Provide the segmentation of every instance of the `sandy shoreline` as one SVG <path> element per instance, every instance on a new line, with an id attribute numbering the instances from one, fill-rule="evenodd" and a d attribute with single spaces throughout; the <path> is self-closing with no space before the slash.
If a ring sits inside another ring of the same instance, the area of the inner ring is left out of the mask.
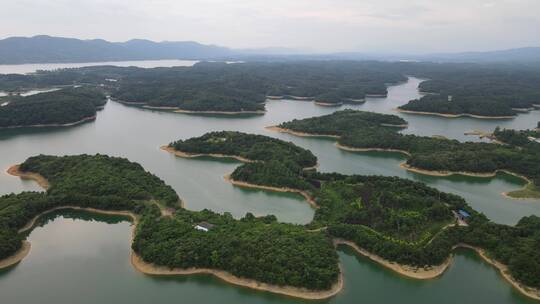
<path id="1" fill-rule="evenodd" d="M 271 131 L 286 133 L 302 137 L 323 137 L 334 138 L 338 138 L 341 137 L 337 135 L 319 134 L 315 134 L 309 133 L 299 132 L 284 128 L 281 128 L 277 126 L 269 126 L 264 128 Z"/>
<path id="2" fill-rule="evenodd" d="M 533 288 L 525 286 L 516 281 L 511 275 L 507 266 L 487 256 L 486 252 L 483 249 L 465 244 L 459 244 L 455 247 L 465 248 L 473 250 L 485 261 L 497 269 L 506 281 L 512 285 L 516 289 L 524 295 L 537 300 L 540 300 L 540 289 Z"/>
<path id="3" fill-rule="evenodd" d="M 14 165 L 10 167 L 9 167 L 6 172 L 10 175 L 20 177 L 21 179 L 25 179 L 32 180 L 36 181 L 40 187 L 41 187 L 45 190 L 47 190 L 50 186 L 49 182 L 44 177 L 39 174 L 30 172 L 24 172 L 20 171 L 20 165 Z"/>
<path id="4" fill-rule="evenodd" d="M 263 110 L 249 111 L 239 111 L 235 112 L 231 111 L 194 111 L 178 109 L 173 111 L 176 113 L 193 114 L 209 114 L 230 115 L 236 115 L 249 114 L 253 114 L 262 115 L 266 113 L 267 112 Z"/>
<path id="5" fill-rule="evenodd" d="M 314 101 L 314 104 L 321 106 L 328 107 L 339 107 L 343 105 L 343 103 L 342 102 L 336 103 L 330 103 L 318 101 Z"/>
<path id="6" fill-rule="evenodd" d="M 364 96 L 368 97 L 375 98 L 385 98 L 389 95 L 387 94 L 367 94 Z"/>
<path id="7" fill-rule="evenodd" d="M 395 111 L 403 113 L 410 114 L 427 115 L 438 116 L 447 118 L 451 118 L 468 117 L 482 119 L 512 119 L 516 117 L 514 116 L 484 116 L 465 113 L 461 114 L 448 114 L 432 112 L 415 111 L 396 108 Z"/>
<path id="8" fill-rule="evenodd" d="M 268 186 L 258 185 L 245 182 L 237 181 L 231 178 L 230 175 L 225 175 L 224 179 L 234 185 L 247 188 L 251 188 L 265 190 L 280 192 L 286 192 L 297 193 L 303 196 L 310 205 L 314 208 L 319 208 L 318 204 L 315 201 L 307 192 L 298 189 L 282 187 L 283 188 Z"/>
<path id="9" fill-rule="evenodd" d="M 257 290 L 280 294 L 292 297 L 314 300 L 330 298 L 340 292 L 343 287 L 343 275 L 340 267 L 340 274 L 337 282 L 333 285 L 331 289 L 322 291 L 315 291 L 302 288 L 287 286 L 280 286 L 263 283 L 250 279 L 243 278 L 235 276 L 225 271 L 205 268 L 195 268 L 181 269 L 177 268 L 173 269 L 144 262 L 140 256 L 133 252 L 132 251 L 131 262 L 134 268 L 143 273 L 149 275 L 181 275 L 204 274 L 210 274 L 228 283 Z"/>
<path id="10" fill-rule="evenodd" d="M 78 121 L 70 123 L 62 124 L 46 124 L 26 125 L 21 125 L 5 127 L 0 127 L 0 130 L 5 129 L 27 128 L 35 128 L 56 127 L 66 127 L 78 125 L 86 122 L 95 120 L 97 118 L 97 114 L 93 116 L 84 118 Z"/>
<path id="11" fill-rule="evenodd" d="M 23 241 L 21 247 L 17 252 L 10 256 L 1 260 L 0 261 L 0 270 L 6 268 L 10 267 L 17 264 L 25 258 L 28 254 L 30 252 L 31 246 L 30 242 L 26 241 Z"/>
<path id="12" fill-rule="evenodd" d="M 239 161 L 247 163 L 250 163 L 257 162 L 240 156 L 231 155 L 219 154 L 212 154 L 214 153 L 206 154 L 195 154 L 184 152 L 174 149 L 174 148 L 167 145 L 165 145 L 160 147 L 160 149 L 176 155 L 177 156 L 187 158 L 194 158 L 206 156 L 210 157 L 219 158 L 224 158 L 235 159 Z"/>
<path id="13" fill-rule="evenodd" d="M 372 148 L 358 148 L 346 146 L 342 145 L 337 142 L 336 141 L 335 146 L 338 148 L 346 151 L 355 152 L 369 152 L 373 151 L 388 152 L 395 152 L 404 154 L 408 156 L 412 155 L 408 152 L 404 150 L 394 149 Z"/>
<path id="14" fill-rule="evenodd" d="M 527 182 L 522 188 L 508 192 L 503 192 L 500 194 L 509 199 L 528 200 L 534 199 L 538 200 L 538 198 L 532 197 L 514 197 L 511 195 L 513 192 L 525 190 L 533 183 L 529 178 L 507 170 L 496 170 L 495 172 L 485 173 L 478 173 L 463 171 L 436 171 L 426 170 L 418 168 L 413 167 L 409 165 L 405 162 L 400 164 L 400 167 L 409 171 L 420 174 L 434 176 L 442 177 L 454 175 L 458 175 L 487 178 L 490 177 L 495 177 L 498 172 L 503 172 L 517 177 L 522 179 Z"/>
<path id="15" fill-rule="evenodd" d="M 358 253 L 381 265 L 398 273 L 404 276 L 411 278 L 425 280 L 429 279 L 433 279 L 443 274 L 446 269 L 450 266 L 452 261 L 451 255 L 443 264 L 434 266 L 430 266 L 426 268 L 415 267 L 404 265 L 389 261 L 377 255 L 371 253 L 358 246 L 353 242 L 341 239 L 334 239 L 334 245 L 346 245 L 354 249 Z"/>
<path id="16" fill-rule="evenodd" d="M 334 242 L 337 245 L 346 245 L 351 247 L 358 253 L 369 258 L 373 261 L 404 276 L 417 279 L 433 279 L 443 274 L 450 266 L 453 260 L 452 253 L 449 257 L 443 264 L 435 266 L 430 266 L 428 269 L 418 268 L 402 265 L 388 261 L 383 258 L 368 252 L 358 246 L 353 242 L 341 239 L 335 239 Z M 488 257 L 483 249 L 463 243 L 459 243 L 451 249 L 454 250 L 457 248 L 464 248 L 473 250 L 485 261 L 497 269 L 506 281 L 523 294 L 534 299 L 540 300 L 540 290 L 522 285 L 513 278 L 510 273 L 507 266 L 499 262 Z"/>

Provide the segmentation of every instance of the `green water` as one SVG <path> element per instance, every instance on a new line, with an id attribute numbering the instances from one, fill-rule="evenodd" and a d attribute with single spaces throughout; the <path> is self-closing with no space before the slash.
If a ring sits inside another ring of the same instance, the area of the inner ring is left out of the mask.
<path id="1" fill-rule="evenodd" d="M 503 174 L 491 179 L 456 176 L 440 178 L 413 174 L 398 167 L 404 156 L 392 153 L 352 153 L 338 150 L 331 140 L 298 137 L 267 131 L 264 127 L 293 119 L 328 114 L 337 109 L 317 106 L 310 102 L 288 101 L 269 101 L 265 116 L 225 117 L 187 115 L 141 109 L 111 102 L 99 113 L 96 121 L 70 128 L 60 129 L 51 128 L 10 130 L 0 132 L 0 168 L 4 169 L 39 153 L 61 155 L 65 154 L 98 153 L 126 157 L 141 164 L 173 187 L 186 202 L 186 207 L 193 210 L 210 209 L 220 212 L 228 211 L 238 218 L 249 211 L 257 215 L 274 214 L 283 222 L 306 223 L 312 219 L 313 209 L 298 195 L 237 188 L 225 182 L 223 176 L 233 171 L 239 163 L 234 161 L 178 158 L 160 150 L 159 146 L 180 138 L 189 138 L 213 130 L 236 130 L 273 136 L 291 141 L 314 152 L 319 159 L 320 170 L 346 173 L 395 175 L 425 182 L 430 185 L 465 197 L 472 206 L 497 222 L 513 224 L 523 216 L 533 214 L 540 215 L 540 201 L 506 199 L 499 193 L 520 188 L 524 182 L 514 177 Z M 277 303 L 299 301 L 227 285 L 209 277 L 197 277 L 156 279 L 139 274 L 129 266 L 129 224 L 83 219 L 73 220 L 61 217 L 32 232 L 28 239 L 32 242 L 31 255 L 16 267 L 0 275 L 0 303 L 105 303 L 109 302 L 146 303 L 154 299 L 160 303 L 173 300 L 189 303 Z M 362 258 L 358 258 L 347 249 L 339 253 L 344 267 L 346 283 L 345 290 L 329 302 L 336 303 L 351 303 L 364 299 L 369 303 L 405 302 L 409 303 L 441 301 L 445 303 L 463 302 L 468 303 L 488 302 L 499 303 L 528 302 L 513 291 L 495 271 L 469 252 L 460 250 L 454 265 L 439 279 L 426 282 L 404 279 Z M 539 112 L 535 111 L 510 120 L 485 121 L 466 118 L 452 119 L 425 116 L 403 115 L 411 125 L 405 132 L 426 135 L 441 135 L 462 140 L 478 140 L 462 135 L 466 130 L 477 129 L 488 131 L 498 125 L 515 128 L 531 128 L 540 118 Z M 365 110 L 394 113 L 392 109 L 419 95 L 416 89 L 419 79 L 412 79 L 407 83 L 390 88 L 388 98 L 371 98 L 363 105 L 351 107 Z M 34 183 L 0 173 L 0 193 L 40 190 Z"/>

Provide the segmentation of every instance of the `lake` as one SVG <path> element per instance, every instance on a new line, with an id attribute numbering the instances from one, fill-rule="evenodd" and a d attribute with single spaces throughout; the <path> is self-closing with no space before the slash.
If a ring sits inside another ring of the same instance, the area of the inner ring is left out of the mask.
<path id="1" fill-rule="evenodd" d="M 331 108 L 318 106 L 310 102 L 281 100 L 268 102 L 266 115 L 233 117 L 187 115 L 132 107 L 110 101 L 98 114 L 96 121 L 70 128 L 52 128 L 5 130 L 0 132 L 0 168 L 6 168 L 36 154 L 63 154 L 100 153 L 125 157 L 141 164 L 173 187 L 186 204 L 186 208 L 194 210 L 210 209 L 219 212 L 230 212 L 237 218 L 248 212 L 258 215 L 275 214 L 280 221 L 304 224 L 312 219 L 314 212 L 300 195 L 238 188 L 224 181 L 223 177 L 240 164 L 234 160 L 182 159 L 162 151 L 158 147 L 172 141 L 201 135 L 209 131 L 222 130 L 235 130 L 277 137 L 311 150 L 319 159 L 321 171 L 354 174 L 374 174 L 398 176 L 424 182 L 438 189 L 464 196 L 472 207 L 499 223 L 514 224 L 523 216 L 540 213 L 540 200 L 512 200 L 501 196 L 500 192 L 518 189 L 525 184 L 521 179 L 502 173 L 493 178 L 480 178 L 460 176 L 434 177 L 411 173 L 398 167 L 405 159 L 401 154 L 377 152 L 353 153 L 337 150 L 332 139 L 304 138 L 269 131 L 264 128 L 284 121 L 328 114 L 338 109 L 347 108 L 397 114 L 393 109 L 411 99 L 421 97 L 416 88 L 421 79 L 410 78 L 408 82 L 390 87 L 388 98 L 370 98 L 362 105 Z M 129 263 L 130 224 L 118 218 L 65 213 L 48 215 L 49 224 L 33 230 L 29 237 L 33 247 L 29 256 L 17 266 L 0 274 L 0 298 L 2 303 L 72 303 L 74 298 L 80 303 L 112 302 L 125 303 L 167 302 L 176 298 L 189 302 L 206 303 L 297 303 L 301 301 L 235 287 L 208 276 L 197 276 L 174 278 L 153 278 L 137 273 Z M 490 267 L 468 250 L 460 250 L 452 267 L 439 280 L 419 281 L 403 278 L 344 248 L 339 252 L 345 275 L 345 290 L 328 303 L 350 303 L 361 299 L 371 303 L 401 302 L 405 303 L 460 302 L 525 303 L 530 302 L 517 293 Z M 450 119 L 438 117 L 399 114 L 411 124 L 404 132 L 425 135 L 440 135 L 460 140 L 480 140 L 462 133 L 475 129 L 490 131 L 497 126 L 522 129 L 535 127 L 540 118 L 540 111 L 534 111 L 509 120 L 482 120 L 467 118 Z M 40 190 L 35 183 L 0 174 L 0 193 Z"/>
<path id="2" fill-rule="evenodd" d="M 107 62 L 73 63 L 46 63 L 32 64 L 10 65 L 0 65 L 0 74 L 7 74 L 11 73 L 20 74 L 24 74 L 33 73 L 39 70 L 54 70 L 68 68 L 75 68 L 91 66 L 111 65 L 125 67 L 134 66 L 144 68 L 166 67 L 179 66 L 191 66 L 198 62 L 193 60 L 144 60 L 140 61 L 113 61 Z"/>

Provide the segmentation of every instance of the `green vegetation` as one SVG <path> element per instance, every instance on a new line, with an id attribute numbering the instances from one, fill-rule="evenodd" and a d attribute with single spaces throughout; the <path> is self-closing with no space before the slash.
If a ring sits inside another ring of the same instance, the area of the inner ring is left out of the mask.
<path id="1" fill-rule="evenodd" d="M 293 131 L 314 134 L 340 136 L 358 128 L 365 128 L 379 126 L 389 126 L 404 127 L 408 123 L 403 119 L 395 115 L 380 114 L 378 113 L 351 110 L 347 109 L 348 110 L 337 111 L 331 114 L 327 115 L 299 120 L 296 119 L 292 121 L 283 123 L 278 126 L 281 128 L 288 129 Z"/>
<path id="2" fill-rule="evenodd" d="M 330 239 L 326 234 L 311 232 L 301 226 L 277 223 L 274 215 L 257 218 L 248 213 L 242 220 L 236 220 L 228 213 L 221 215 L 209 211 L 195 212 L 180 209 L 179 199 L 173 189 L 155 176 L 145 171 L 140 165 L 124 159 L 100 155 L 90 156 L 86 155 L 58 157 L 40 155 L 29 159 L 19 166 L 21 171 L 41 174 L 51 183 L 46 193 L 26 192 L 0 197 L 0 259 L 13 255 L 21 246 L 24 235 L 18 233 L 33 217 L 52 208 L 64 206 L 88 207 L 107 210 L 127 210 L 138 214 L 139 220 L 132 248 L 147 262 L 163 266 L 188 268 L 197 267 L 223 270 L 238 276 L 271 284 L 301 287 L 314 290 L 329 289 L 338 279 L 339 271 L 337 254 Z M 212 223 L 216 226 L 207 233 L 196 230 L 194 226 L 203 221 Z M 173 216 L 162 216 L 157 206 L 177 209 Z"/>
<path id="3" fill-rule="evenodd" d="M 178 198 L 172 189 L 140 166 L 123 159 L 100 155 L 90 156 L 86 155 L 57 157 L 43 155 L 30 158 L 20 166 L 21 170 L 41 174 L 52 184 L 46 193 L 27 192 L 0 197 L 0 258 L 7 257 L 19 249 L 24 236 L 16 232 L 37 214 L 55 207 L 70 205 L 111 210 L 129 210 L 139 215 L 139 224 L 136 230 L 133 249 L 144 261 L 172 268 L 188 268 L 195 267 L 223 270 L 240 277 L 252 279 L 271 284 L 301 287 L 313 290 L 328 289 L 336 282 L 339 274 L 338 260 L 331 238 L 340 238 L 353 242 L 369 252 L 391 261 L 422 268 L 443 263 L 449 257 L 453 246 L 463 243 L 483 248 L 492 257 L 508 266 L 514 278 L 527 286 L 539 288 L 540 268 L 538 264 L 540 248 L 539 228 L 540 218 L 533 216 L 524 218 L 514 227 L 492 223 L 484 216 L 470 208 L 462 198 L 436 190 L 420 183 L 395 177 L 345 175 L 334 173 L 319 173 L 314 170 L 302 170 L 302 164 L 312 164 L 317 162 L 310 152 L 285 142 L 263 136 L 229 132 L 213 132 L 202 137 L 174 143 L 170 146 L 189 147 L 193 153 L 217 153 L 249 156 L 255 161 L 239 166 L 242 180 L 264 186 L 279 186 L 296 187 L 307 192 L 318 205 L 313 222 L 305 226 L 278 223 L 273 215 L 257 218 L 248 213 L 244 218 L 237 220 L 227 213 L 220 215 L 207 210 L 196 212 L 179 209 Z M 454 212 L 465 209 L 471 216 L 467 220 L 468 226 L 456 226 Z M 172 216 L 162 216 L 157 205 L 176 208 Z M 207 233 L 193 227 L 202 222 L 214 224 Z M 261 145 L 277 152 L 265 155 L 258 152 Z M 279 167 L 282 162 L 296 168 Z M 277 171 L 287 169 L 287 176 Z"/>
<path id="4" fill-rule="evenodd" d="M 106 102 L 105 96 L 100 90 L 91 88 L 82 87 L 78 88 L 69 88 L 56 91 L 41 93 L 24 97 L 20 96 L 8 96 L 0 98 L 1 103 L 6 105 L 0 107 L 0 128 L 11 127 L 18 127 L 42 125 L 60 125 L 74 123 L 96 116 L 97 108 L 102 107 Z"/>
<path id="5" fill-rule="evenodd" d="M 223 131 L 219 132 L 210 132 L 200 137 L 177 141 L 168 145 L 178 151 L 194 154 L 220 154 L 232 156 L 237 156 L 254 161 L 285 160 L 292 161 L 302 167 L 310 167 L 315 165 L 317 161 L 316 157 L 309 151 L 290 143 L 260 135 L 255 135 L 232 131 Z"/>
<path id="6" fill-rule="evenodd" d="M 540 74 L 537 69 L 518 65 L 490 65 L 468 64 L 431 64 L 420 63 L 401 66 L 412 75 L 430 79 L 420 84 L 420 91 L 436 94 L 425 96 L 417 100 L 413 100 L 400 108 L 405 110 L 446 114 L 470 114 L 484 116 L 511 116 L 516 115 L 515 109 L 531 109 L 540 98 L 540 90 L 538 84 L 540 80 Z"/>
<path id="7" fill-rule="evenodd" d="M 20 171 L 38 173 L 48 179 L 50 186 L 46 193 L 30 192 L 25 192 L 18 194 L 11 194 L 0 197 L 0 259 L 11 255 L 20 248 L 23 237 L 16 232 L 35 216 L 52 208 L 69 205 L 69 206 L 88 207 L 109 210 L 128 210 L 138 214 L 151 207 L 150 201 L 154 201 L 161 205 L 171 207 L 178 207 L 179 198 L 171 187 L 166 185 L 157 177 L 147 172 L 139 165 L 122 158 L 109 157 L 104 155 L 97 155 L 93 156 L 85 155 L 60 157 L 40 155 L 29 159 L 20 165 Z"/>
<path id="8" fill-rule="evenodd" d="M 29 75 L 0 75 L 0 91 L 17 92 L 25 89 L 80 84 L 102 85 L 113 98 L 128 103 L 192 111 L 258 112 L 264 110 L 265 96 L 277 96 L 285 98 L 301 97 L 330 104 L 359 103 L 368 95 L 387 95 L 387 84 L 394 84 L 406 80 L 405 74 L 428 79 L 420 84 L 420 90 L 431 94 L 410 102 L 400 108 L 405 110 L 449 114 L 470 114 L 484 116 L 512 116 L 517 113 L 515 109 L 531 109 L 540 98 L 540 74 L 536 67 L 513 64 L 451 64 L 356 61 L 334 61 L 321 61 L 250 62 L 234 64 L 202 62 L 190 67 L 180 67 L 147 69 L 132 67 L 120 67 L 104 66 L 41 72 Z"/>
<path id="9" fill-rule="evenodd" d="M 20 170 L 24 172 L 33 172 L 39 174 L 48 180 L 51 185 L 47 192 L 49 196 L 61 197 L 64 202 L 72 202 L 91 201 L 95 206 L 101 199 L 105 199 L 103 209 L 109 209 L 107 200 L 111 199 L 114 201 L 123 202 L 119 208 L 114 208 L 121 210 L 129 206 L 135 201 L 146 201 L 155 200 L 166 207 L 178 207 L 179 198 L 173 189 L 157 177 L 145 171 L 140 165 L 121 158 L 117 158 L 99 154 L 94 156 L 86 155 L 57 157 L 42 155 L 30 158 L 20 165 Z"/>
<path id="10" fill-rule="evenodd" d="M 538 137 L 538 132 L 534 131 L 495 130 L 494 134 L 495 138 L 508 144 L 504 145 L 490 143 L 460 142 L 456 140 L 400 134 L 393 128 L 381 127 L 381 120 L 371 124 L 363 122 L 361 116 L 387 117 L 392 120 L 392 116 L 384 116 L 380 114 L 357 114 L 353 111 L 341 111 L 330 115 L 286 122 L 280 125 L 280 127 L 311 134 L 324 134 L 339 135 L 338 144 L 348 147 L 366 149 L 388 149 L 405 151 L 411 154 L 407 161 L 407 165 L 424 170 L 481 173 L 492 173 L 498 170 L 505 170 L 525 176 L 533 181 L 533 185 L 527 187 L 529 191 L 534 190 L 540 183 L 540 143 L 536 142 L 528 137 Z"/>
<path id="11" fill-rule="evenodd" d="M 371 62 L 337 61 L 297 61 L 295 62 L 253 62 L 238 64 L 229 64 L 213 62 L 202 62 L 190 67 L 181 67 L 146 69 L 133 67 L 123 68 L 106 66 L 98 67 L 89 67 L 37 73 L 32 75 L 0 75 L 0 90 L 15 92 L 23 89 L 78 84 L 104 85 L 112 97 L 123 102 L 157 107 L 174 108 L 190 111 L 224 111 L 228 112 L 263 111 L 267 95 L 290 97 L 297 96 L 308 97 L 327 102 L 355 102 L 364 98 L 366 94 L 386 95 L 386 84 L 405 81 L 406 77 L 396 71 L 382 68 L 381 63 Z M 113 82 L 106 79 L 118 80 Z"/>
<path id="12" fill-rule="evenodd" d="M 249 213 L 242 219 L 236 220 L 229 214 L 220 215 L 207 210 L 199 212 L 180 210 L 172 217 L 144 217 L 139 225 L 132 248 L 141 255 L 144 260 L 173 268 L 188 268 L 192 267 L 224 270 L 234 275 L 280 286 L 284 285 L 307 288 L 313 290 L 328 290 L 337 281 L 339 273 L 337 254 L 330 239 L 323 232 L 310 232 L 301 226 L 277 223 L 274 216 L 256 218 Z M 198 231 L 192 227 L 203 221 L 216 225 L 207 232 Z"/>
<path id="13" fill-rule="evenodd" d="M 317 158 L 309 151 L 296 146 L 291 143 L 260 135 L 256 135 L 227 131 L 221 132 L 211 132 L 199 137 L 174 142 L 168 145 L 178 151 L 195 154 L 219 154 L 242 157 L 256 162 L 244 164 L 236 169 L 230 176 L 235 180 L 260 185 L 264 185 L 276 187 L 286 187 L 300 189 L 306 189 L 312 186 L 297 178 L 304 168 L 316 166 Z"/>

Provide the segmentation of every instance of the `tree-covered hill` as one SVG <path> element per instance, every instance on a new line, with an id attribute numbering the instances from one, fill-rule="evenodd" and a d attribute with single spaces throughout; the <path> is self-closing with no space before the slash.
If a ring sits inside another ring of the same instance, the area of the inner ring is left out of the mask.
<path id="1" fill-rule="evenodd" d="M 27 96 L 12 96 L 0 97 L 0 103 L 4 104 L 0 108 L 0 128 L 17 127 L 24 127 L 54 125 L 59 126 L 81 122 L 90 119 L 95 118 L 98 108 L 103 106 L 106 102 L 106 98 L 102 91 L 94 88 L 78 87 L 80 88 L 69 88 Z"/>
<path id="2" fill-rule="evenodd" d="M 376 126 L 385 126 L 406 127 L 407 123 L 405 120 L 395 115 L 382 114 L 371 112 L 348 110 L 337 111 L 328 115 L 314 117 L 300 120 L 296 119 L 289 122 L 285 122 L 279 125 L 280 128 L 286 129 L 298 132 L 313 134 L 340 136 L 351 130 Z"/>

